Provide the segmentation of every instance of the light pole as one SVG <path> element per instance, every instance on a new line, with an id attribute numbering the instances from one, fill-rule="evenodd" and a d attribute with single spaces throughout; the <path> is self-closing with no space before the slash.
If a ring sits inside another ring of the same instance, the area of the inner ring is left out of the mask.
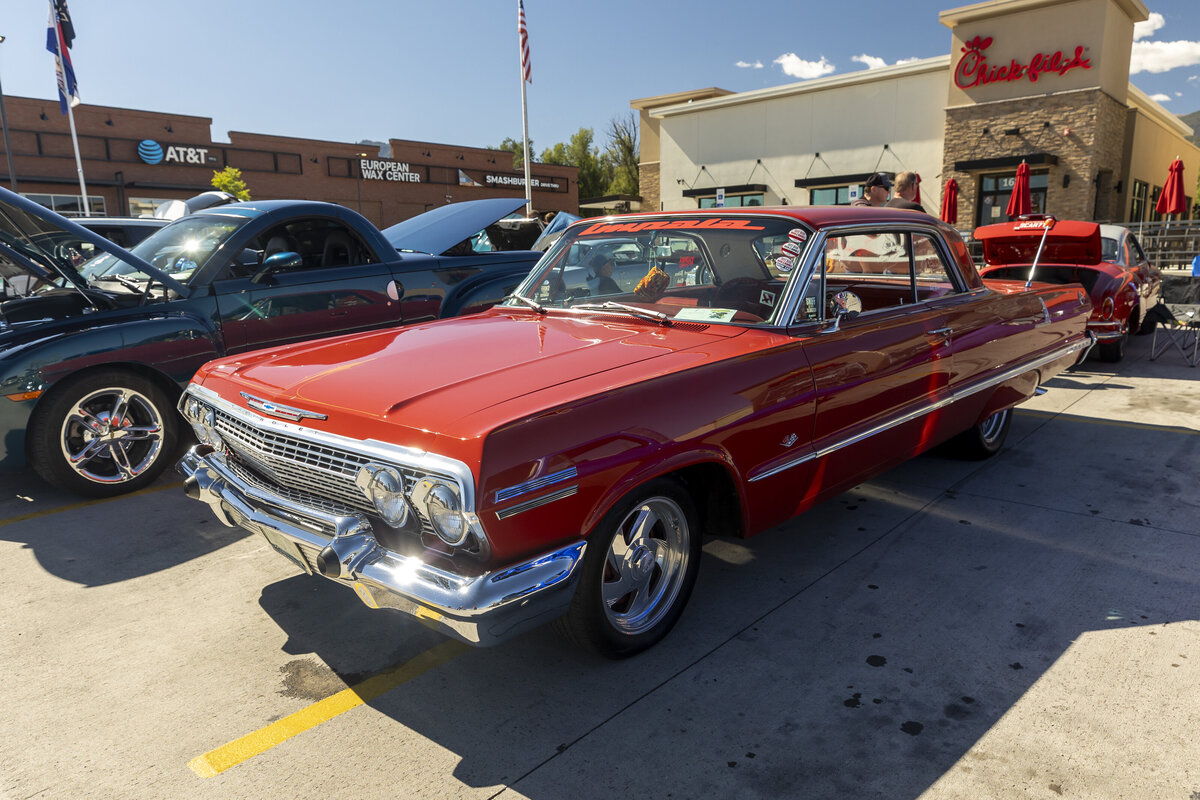
<path id="1" fill-rule="evenodd" d="M 4 105 L 2 86 L 0 86 L 0 125 L 3 129 L 3 135 L 7 165 L 11 186 L 14 193 L 18 192 L 15 174 L 15 167 L 10 142 L 6 116 Z M 0 43 L 4 42 L 6 37 L 0 34 Z"/>
<path id="2" fill-rule="evenodd" d="M 355 154 L 358 159 L 355 170 L 356 178 L 357 211 L 362 214 L 361 181 L 362 175 L 361 159 L 367 157 L 366 153 Z"/>

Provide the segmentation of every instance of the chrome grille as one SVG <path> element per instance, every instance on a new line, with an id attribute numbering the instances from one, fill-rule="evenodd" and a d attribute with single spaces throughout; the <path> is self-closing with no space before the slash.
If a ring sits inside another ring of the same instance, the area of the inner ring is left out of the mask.
<path id="1" fill-rule="evenodd" d="M 229 450 L 237 460 L 235 467 L 244 479 L 252 481 L 262 488 L 294 501 L 338 514 L 359 511 L 376 518 L 375 506 L 354 484 L 359 467 L 378 460 L 364 455 L 311 442 L 295 436 L 260 429 L 218 408 L 216 412 L 216 427 Z M 406 492 L 411 490 L 420 479 L 433 473 L 419 473 L 401 464 L 391 463 L 404 478 Z M 418 512 L 423 532 L 432 533 L 431 523 Z"/>

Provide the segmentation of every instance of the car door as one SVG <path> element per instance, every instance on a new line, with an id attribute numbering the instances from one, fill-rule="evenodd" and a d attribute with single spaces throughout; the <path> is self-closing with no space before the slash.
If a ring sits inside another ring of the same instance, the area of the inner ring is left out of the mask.
<path id="1" fill-rule="evenodd" d="M 223 333 L 229 353 L 396 325 L 402 320 L 391 272 L 381 258 L 347 226 L 333 218 L 311 217 L 291 220 L 272 227 L 255 237 L 229 266 L 225 278 L 214 282 Z M 269 270 L 266 258 L 291 253 L 299 258 L 284 256 L 292 264 Z"/>
<path id="2" fill-rule="evenodd" d="M 812 279 L 799 313 L 817 319 L 817 326 L 804 346 L 815 382 L 816 410 L 812 440 L 817 457 L 824 459 L 819 478 L 827 487 L 844 487 L 888 464 L 902 462 L 952 431 L 944 407 L 953 373 L 951 334 L 947 318 L 955 313 L 940 298 L 961 295 L 963 288 L 950 274 L 937 281 L 932 275 L 917 276 L 915 265 L 923 261 L 913 250 L 929 247 L 932 238 L 905 228 L 892 227 L 874 230 L 860 229 L 826 236 L 821 273 Z M 862 309 L 839 317 L 835 312 L 839 302 L 856 301 Z"/>

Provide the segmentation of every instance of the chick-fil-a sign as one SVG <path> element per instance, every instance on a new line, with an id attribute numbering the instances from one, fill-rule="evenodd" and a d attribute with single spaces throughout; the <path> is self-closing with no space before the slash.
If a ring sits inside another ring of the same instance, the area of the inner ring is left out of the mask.
<path id="1" fill-rule="evenodd" d="M 993 83 L 1012 82 L 1025 78 L 1036 83 L 1042 75 L 1048 73 L 1063 75 L 1076 68 L 1091 69 L 1090 60 L 1083 57 L 1084 46 L 1076 46 L 1073 57 L 1065 55 L 1061 50 L 1052 53 L 1038 53 L 1026 64 L 1013 59 L 1008 64 L 990 65 L 984 52 L 993 42 L 991 37 L 984 38 L 977 36 L 965 43 L 961 49 L 963 53 L 954 70 L 954 82 L 962 90 Z"/>

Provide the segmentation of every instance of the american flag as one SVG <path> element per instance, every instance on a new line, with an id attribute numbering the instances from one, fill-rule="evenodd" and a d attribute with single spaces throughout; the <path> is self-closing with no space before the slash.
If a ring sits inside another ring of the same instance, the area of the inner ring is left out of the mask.
<path id="1" fill-rule="evenodd" d="M 55 56 L 56 69 L 61 111 L 64 115 L 68 113 L 68 101 L 71 107 L 79 105 L 80 101 L 76 80 L 68 49 L 74 37 L 74 32 L 65 0 L 51 1 L 47 33 L 47 50 Z"/>
<path id="2" fill-rule="evenodd" d="M 519 12 L 518 22 L 519 38 L 521 53 L 521 62 L 523 77 L 525 81 L 532 83 L 531 72 L 531 62 L 527 28 L 523 0 L 519 0 L 518 4 Z"/>

